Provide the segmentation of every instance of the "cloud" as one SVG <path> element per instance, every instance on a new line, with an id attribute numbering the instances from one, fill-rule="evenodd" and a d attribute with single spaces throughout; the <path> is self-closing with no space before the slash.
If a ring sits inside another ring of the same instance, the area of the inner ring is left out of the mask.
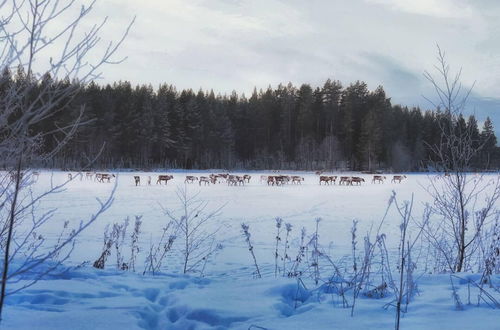
<path id="1" fill-rule="evenodd" d="M 464 18 L 469 17 L 474 14 L 474 9 L 466 3 L 459 3 L 458 1 L 446 0 L 417 0 L 419 1 L 411 0 L 365 0 L 368 2 L 374 3 L 386 6 L 394 10 L 398 10 L 413 14 L 432 16 L 439 18 Z"/>
<path id="2" fill-rule="evenodd" d="M 391 90 L 392 94 L 399 95 L 400 98 L 407 97 L 411 97 L 413 91 L 422 89 L 422 76 L 414 72 L 398 60 L 386 55 L 375 53 L 368 53 L 364 52 L 360 54 L 360 60 L 358 63 L 359 68 L 365 72 L 366 72 L 372 77 L 376 77 L 385 88 Z"/>
<path id="3" fill-rule="evenodd" d="M 500 51 L 500 4 L 495 0 L 418 0 L 319 0 L 311 1 L 289 0 L 167 0 L 163 1 L 143 0 L 140 6 L 133 0 L 111 0 L 100 2 L 100 14 L 109 16 L 113 26 L 106 30 L 108 39 L 117 34 L 130 18 L 137 14 L 137 22 L 121 53 L 129 57 L 128 61 L 116 67 L 109 67 L 104 73 L 108 81 L 124 79 L 137 83 L 174 83 L 178 88 L 209 89 L 222 93 L 234 91 L 249 93 L 254 89 L 285 83 L 321 85 L 329 78 L 341 80 L 345 84 L 358 80 L 366 81 L 371 89 L 383 85 L 393 102 L 419 106 L 426 108 L 430 106 L 422 96 L 433 92 L 422 76 L 423 70 L 432 70 L 435 61 L 437 44 L 447 51 L 447 57 L 453 69 L 463 68 L 463 84 L 469 86 L 476 82 L 475 90 L 477 113 L 492 116 L 497 103 L 488 101 L 497 96 L 500 83 L 500 59 L 497 55 Z M 494 121 L 500 126 L 500 118 Z"/>

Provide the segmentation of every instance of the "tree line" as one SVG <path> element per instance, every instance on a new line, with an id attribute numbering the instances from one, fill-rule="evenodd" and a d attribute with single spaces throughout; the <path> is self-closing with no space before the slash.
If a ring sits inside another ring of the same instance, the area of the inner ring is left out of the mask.
<path id="1" fill-rule="evenodd" d="M 381 86 L 372 91 L 361 80 L 344 87 L 339 81 L 327 80 L 321 88 L 303 84 L 299 87 L 289 84 L 263 90 L 254 90 L 250 97 L 234 92 L 229 95 L 217 95 L 212 91 L 177 90 L 174 85 L 162 84 L 156 90 L 150 85 L 133 86 L 127 81 L 104 85 L 92 83 L 81 88 L 77 96 L 59 104 L 60 111 L 49 119 L 40 123 L 33 132 L 55 132 L 44 137 L 39 148 L 49 150 L 59 142 L 58 129 L 72 123 L 79 114 L 80 106 L 85 107 L 78 130 L 57 156 L 44 166 L 71 168 L 80 168 L 91 162 L 93 167 L 150 169 L 155 168 L 191 168 L 304 169 L 308 170 L 325 169 L 420 171 L 430 169 L 434 156 L 429 147 L 438 143 L 442 137 L 440 126 L 447 116 L 439 109 L 423 111 L 419 108 L 394 105 Z M 496 146 L 496 138 L 491 120 L 487 118 L 480 129 L 476 117 L 472 115 L 466 118 L 461 116 L 456 124 L 466 129 L 474 143 L 481 147 L 479 153 L 473 158 L 471 170 L 499 168 L 500 162 L 500 148 Z M 1 80 L 13 84 L 28 84 L 22 71 L 14 74 L 3 72 L 10 78 Z M 55 85 L 72 83 L 67 81 L 54 81 L 47 77 L 40 84 L 39 89 L 49 89 Z"/>

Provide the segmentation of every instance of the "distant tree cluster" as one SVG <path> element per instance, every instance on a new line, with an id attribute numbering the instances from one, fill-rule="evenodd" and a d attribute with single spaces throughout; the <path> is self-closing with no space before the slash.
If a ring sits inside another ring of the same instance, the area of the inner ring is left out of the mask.
<path id="1" fill-rule="evenodd" d="M 429 169 L 433 155 L 428 148 L 441 140 L 439 122 L 445 118 L 440 110 L 429 111 L 392 104 L 381 86 L 371 92 L 365 83 L 358 81 L 345 87 L 338 81 L 327 80 L 322 87 L 314 88 L 307 84 L 296 87 L 290 84 L 253 92 L 249 98 L 234 92 L 228 96 L 217 95 L 212 91 L 177 90 L 174 86 L 164 84 L 155 89 L 150 85 L 133 86 L 128 82 L 120 82 L 103 86 L 93 83 L 82 89 L 77 98 L 59 105 L 66 111 L 60 111 L 56 117 L 41 123 L 37 129 L 41 132 L 57 132 L 44 138 L 43 148 L 50 150 L 58 143 L 57 128 L 67 126 L 78 114 L 78 106 L 85 104 L 84 122 L 72 139 L 51 163 L 43 166 L 78 168 L 99 154 L 93 166 L 113 168 L 179 168 L 318 169 L 386 170 L 403 171 Z M 474 115 L 467 118 L 461 117 L 457 124 L 467 128 L 477 145 L 483 145 L 480 153 L 474 158 L 472 170 L 498 168 L 500 161 L 500 154 L 491 120 L 488 118 L 480 130 Z M 2 80 L 14 84 L 28 83 L 23 73 L 3 72 L 11 78 Z M 44 89 L 56 84 L 69 84 L 69 82 L 55 82 L 48 78 L 38 87 Z"/>

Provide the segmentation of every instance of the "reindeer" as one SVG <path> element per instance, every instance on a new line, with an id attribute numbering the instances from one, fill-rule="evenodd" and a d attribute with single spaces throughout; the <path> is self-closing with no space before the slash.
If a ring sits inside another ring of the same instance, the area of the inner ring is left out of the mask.
<path id="1" fill-rule="evenodd" d="M 346 185 L 352 185 L 351 177 L 343 176 L 340 177 L 339 185 L 345 184 Z"/>
<path id="2" fill-rule="evenodd" d="M 450 177 L 450 173 L 448 172 L 444 172 L 444 173 L 436 175 L 435 178 L 435 180 L 446 179 L 444 178 Z"/>
<path id="3" fill-rule="evenodd" d="M 281 184 L 281 185 L 290 183 L 292 179 L 291 176 L 284 175 L 280 175 L 275 177 L 277 178 L 279 184 Z"/>
<path id="4" fill-rule="evenodd" d="M 356 185 L 361 185 L 361 182 L 365 182 L 364 178 L 358 177 L 352 177 L 351 180 L 351 186 L 354 183 L 358 184 Z"/>
<path id="5" fill-rule="evenodd" d="M 201 187 L 201 184 L 203 181 L 204 185 L 210 185 L 211 180 L 210 177 L 201 176 L 199 179 L 199 184 Z"/>
<path id="6" fill-rule="evenodd" d="M 292 184 L 301 184 L 302 181 L 304 181 L 304 178 L 300 176 L 292 176 Z"/>
<path id="7" fill-rule="evenodd" d="M 329 176 L 331 182 L 334 184 L 336 183 L 337 176 Z"/>
<path id="8" fill-rule="evenodd" d="M 140 176 L 134 176 L 135 185 L 137 186 L 140 185 Z"/>
<path id="9" fill-rule="evenodd" d="M 101 176 L 102 181 L 107 180 L 108 183 L 112 181 L 111 180 L 112 177 L 116 177 L 115 174 L 108 174 L 106 173 Z"/>
<path id="10" fill-rule="evenodd" d="M 328 184 L 329 185 L 331 180 L 330 176 L 320 176 L 320 179 L 319 184 L 321 185 L 322 182 L 326 183 L 324 184 L 326 185 Z"/>
<path id="11" fill-rule="evenodd" d="M 401 183 L 402 180 L 407 178 L 406 175 L 395 175 L 391 181 L 392 183 L 396 183 L 396 181 L 399 183 Z"/>
<path id="12" fill-rule="evenodd" d="M 231 185 L 232 185 L 236 186 L 238 183 L 239 182 L 236 176 L 230 175 L 229 177 L 228 175 L 227 181 L 226 179 L 228 186 Z"/>
<path id="13" fill-rule="evenodd" d="M 249 183 L 251 178 L 251 176 L 250 175 L 246 175 L 246 173 L 243 177 L 243 179 L 247 181 L 247 183 Z"/>
<path id="14" fill-rule="evenodd" d="M 168 181 L 173 179 L 173 176 L 171 175 L 159 175 L 157 180 L 156 183 L 156 184 L 160 184 L 161 186 L 161 182 L 164 181 L 165 181 L 166 185 L 168 184 Z"/>
<path id="15" fill-rule="evenodd" d="M 245 176 L 236 176 L 236 181 L 237 179 L 238 184 L 243 185 L 245 184 Z"/>
<path id="16" fill-rule="evenodd" d="M 111 175 L 106 173 L 95 173 L 94 180 L 94 181 L 103 182 L 107 179 L 109 180 L 111 177 Z M 115 177 L 114 173 L 112 176 L 113 177 Z"/>
<path id="17" fill-rule="evenodd" d="M 100 173 L 96 173 L 96 177 L 98 181 L 99 182 L 104 183 L 105 179 L 109 183 L 112 177 L 116 177 L 115 174 Z"/>
<path id="18" fill-rule="evenodd" d="M 198 177 L 194 176 L 186 176 L 186 178 L 184 182 L 187 183 L 195 183 L 193 182 L 198 180 Z"/>
<path id="19" fill-rule="evenodd" d="M 285 176 L 281 175 L 283 176 L 276 176 L 274 177 L 276 185 L 285 185 L 283 184 L 288 183 L 289 179 L 288 178 L 290 177 Z"/>
<path id="20" fill-rule="evenodd" d="M 9 172 L 9 177 L 12 182 L 14 182 L 16 179 L 17 173 L 16 171 L 13 171 Z M 25 173 L 24 172 L 20 172 L 20 180 L 21 182 L 23 178 Z"/>
<path id="21" fill-rule="evenodd" d="M 376 183 L 376 182 L 380 183 L 384 183 L 384 180 L 386 180 L 386 177 L 385 176 L 375 175 L 374 177 L 373 175 L 372 183 Z"/>
<path id="22" fill-rule="evenodd" d="M 214 184 L 218 182 L 219 183 L 226 182 L 229 175 L 230 174 L 211 174 L 210 176 Z"/>
<path id="23" fill-rule="evenodd" d="M 270 185 L 274 185 L 276 180 L 275 181 L 275 176 L 267 176 L 267 184 Z"/>
<path id="24" fill-rule="evenodd" d="M 93 173 L 91 172 L 85 172 L 85 178 L 86 180 L 90 179 L 91 180 L 93 176 Z"/>
<path id="25" fill-rule="evenodd" d="M 315 175 L 321 175 L 325 172 L 323 170 L 319 170 L 315 172 Z"/>
<path id="26" fill-rule="evenodd" d="M 227 182 L 228 180 L 228 185 L 244 185 L 245 182 L 244 177 L 235 175 L 228 175 Z"/>
<path id="27" fill-rule="evenodd" d="M 116 176 L 115 174 L 111 174 L 110 176 L 110 174 L 106 174 L 105 177 L 109 183 L 112 177 L 115 178 Z"/>

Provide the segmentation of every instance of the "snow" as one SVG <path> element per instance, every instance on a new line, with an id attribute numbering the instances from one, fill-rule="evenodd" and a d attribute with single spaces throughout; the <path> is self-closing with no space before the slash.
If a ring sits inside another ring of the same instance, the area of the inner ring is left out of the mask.
<path id="1" fill-rule="evenodd" d="M 76 266 L 86 261 L 91 263 L 47 277 L 33 286 L 7 298 L 7 305 L 1 327 L 7 329 L 278 329 L 386 329 L 394 327 L 394 308 L 382 308 L 395 297 L 389 296 L 380 299 L 360 298 L 352 318 L 349 309 L 343 308 L 337 295 L 323 293 L 311 287 L 306 290 L 294 279 L 274 277 L 275 216 L 293 225 L 289 252 L 294 256 L 299 246 L 300 228 L 305 227 L 309 236 L 313 232 L 316 218 L 320 217 L 320 244 L 335 260 L 350 253 L 352 219 L 359 219 L 358 232 L 361 236 L 380 223 L 393 190 L 400 201 L 415 198 L 414 215 L 418 217 L 430 198 L 424 189 L 436 175 L 411 174 L 400 184 L 390 182 L 390 176 L 384 184 L 372 184 L 369 175 L 360 175 L 367 181 L 360 186 L 319 186 L 318 177 L 312 173 L 295 173 L 306 178 L 301 185 L 270 186 L 259 182 L 260 175 L 274 174 L 246 171 L 253 177 L 249 185 L 241 186 L 184 184 L 185 174 L 199 176 L 218 171 L 171 171 L 175 178 L 166 185 L 155 185 L 157 173 L 120 172 L 116 180 L 117 186 L 114 203 L 94 224 L 79 237 L 74 251 L 66 266 Z M 143 266 L 136 273 L 117 271 L 111 255 L 105 270 L 93 269 L 90 264 L 101 254 L 103 235 L 106 225 L 139 215 L 143 216 L 140 240 L 141 251 L 138 262 L 141 266 L 150 243 L 157 240 L 168 220 L 163 209 L 176 210 L 181 206 L 175 194 L 177 187 L 185 187 L 199 198 L 208 202 L 207 210 L 223 206 L 222 214 L 208 224 L 208 231 L 219 229 L 217 237 L 225 248 L 209 262 L 203 276 L 180 274 L 180 260 L 178 250 L 173 250 L 167 257 L 161 275 L 142 274 Z M 422 277 L 418 281 L 418 292 L 402 320 L 402 329 L 500 329 L 500 312 L 481 303 L 479 307 L 467 304 L 468 281 L 453 279 L 465 307 L 463 311 L 455 311 L 449 274 L 424 274 L 420 271 Z M 69 219 L 69 227 L 75 227 L 98 208 L 97 198 L 106 199 L 116 183 L 101 183 L 76 177 L 68 184 L 66 191 L 46 197 L 40 205 L 39 212 L 57 207 L 56 215 L 39 233 L 49 240 L 56 240 L 65 221 Z M 388 238 L 388 246 L 396 249 L 399 232 L 399 220 L 394 209 L 390 210 L 381 230 Z M 239 226 L 243 222 L 249 224 L 256 257 L 263 275 L 262 279 L 254 279 L 252 260 Z M 33 188 L 34 192 L 43 192 L 52 182 L 59 183 L 67 179 L 67 172 L 43 171 Z M 133 175 L 141 175 L 142 186 L 135 187 Z M 147 176 L 152 176 L 152 186 L 147 186 Z M 500 277 L 495 277 L 496 285 L 500 284 Z M 460 274 L 462 278 L 474 275 Z"/>
<path id="2" fill-rule="evenodd" d="M 28 289 L 9 298 L 3 327 L 7 329 L 69 329 L 102 329 L 248 329 L 252 325 L 273 329 L 391 329 L 394 324 L 394 312 L 382 308 L 391 298 L 377 300 L 361 298 L 353 319 L 349 315 L 350 310 L 333 306 L 331 297 L 303 293 L 296 296 L 297 284 L 294 280 L 281 278 L 254 279 L 248 278 L 206 278 L 178 275 L 145 276 L 129 273 L 84 269 L 74 272 L 65 279 L 51 279 L 42 281 L 35 287 Z M 420 281 L 420 293 L 410 305 L 409 312 L 402 319 L 403 329 L 498 329 L 499 312 L 484 306 L 479 307 L 469 306 L 463 311 L 454 311 L 448 275 L 425 276 Z M 462 294 L 466 298 L 466 284 L 461 284 Z M 294 309 L 295 299 L 302 300 L 298 308 Z"/>

